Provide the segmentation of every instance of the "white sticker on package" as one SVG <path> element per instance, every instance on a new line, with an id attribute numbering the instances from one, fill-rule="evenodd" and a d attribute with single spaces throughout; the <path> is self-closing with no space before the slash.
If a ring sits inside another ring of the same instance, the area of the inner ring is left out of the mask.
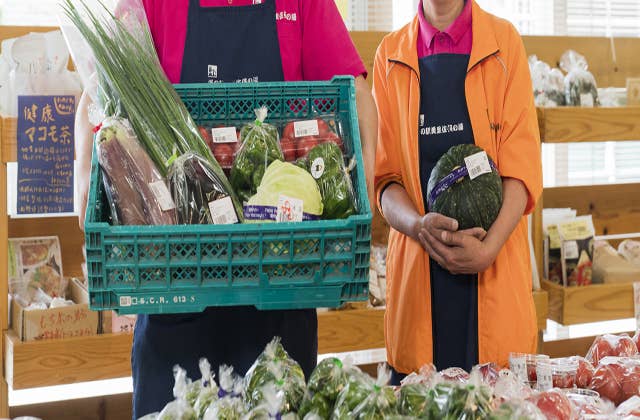
<path id="1" fill-rule="evenodd" d="M 148 184 L 151 190 L 154 195 L 160 206 L 162 211 L 168 211 L 174 209 L 175 205 L 171 195 L 164 181 L 156 181 Z"/>
<path id="2" fill-rule="evenodd" d="M 579 257 L 579 247 L 577 241 L 566 241 L 568 242 L 564 242 L 563 246 L 564 252 L 564 258 L 567 259 L 578 259 Z"/>
<path id="3" fill-rule="evenodd" d="M 319 179 L 323 175 L 325 168 L 325 163 L 323 157 L 319 157 L 313 160 L 310 170 L 311 168 L 311 175 L 312 175 L 314 179 Z"/>
<path id="4" fill-rule="evenodd" d="M 209 203 L 209 208 L 211 215 L 213 223 L 217 225 L 232 224 L 238 223 L 238 220 L 233 203 L 229 196 L 213 201 Z"/>
<path id="5" fill-rule="evenodd" d="M 303 219 L 303 200 L 298 199 L 280 195 L 277 208 L 276 221 L 279 222 L 301 222 Z"/>
<path id="6" fill-rule="evenodd" d="M 212 128 L 211 132 L 212 134 L 212 138 L 214 143 L 236 143 L 237 141 L 236 127 L 221 127 L 219 128 Z"/>
<path id="7" fill-rule="evenodd" d="M 481 175 L 492 172 L 488 157 L 485 151 L 482 151 L 465 158 L 465 165 L 468 171 L 470 179 L 472 180 Z"/>
<path id="8" fill-rule="evenodd" d="M 547 391 L 553 388 L 552 365 L 545 363 L 539 363 L 536 368 L 537 380 L 537 389 L 540 391 Z"/>
<path id="9" fill-rule="evenodd" d="M 298 121 L 294 122 L 294 135 L 297 139 L 299 137 L 311 136 L 315 136 L 319 135 L 319 128 L 317 120 L 308 120 L 306 121 Z"/>

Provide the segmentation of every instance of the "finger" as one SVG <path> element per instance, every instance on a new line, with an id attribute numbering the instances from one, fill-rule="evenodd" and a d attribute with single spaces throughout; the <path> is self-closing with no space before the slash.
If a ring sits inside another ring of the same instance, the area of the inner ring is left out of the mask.
<path id="1" fill-rule="evenodd" d="M 463 247 L 466 244 L 467 240 L 472 237 L 461 232 L 457 232 L 441 231 L 441 242 L 449 246 Z"/>
<path id="2" fill-rule="evenodd" d="M 443 267 L 448 269 L 447 259 L 447 255 L 449 251 L 447 246 L 441 243 L 438 239 L 434 237 L 427 231 L 423 229 L 422 233 L 426 240 L 429 246 L 428 254 L 435 260 Z"/>
<path id="3" fill-rule="evenodd" d="M 439 264 L 443 266 L 444 262 L 443 258 L 435 251 L 429 242 L 430 241 L 426 238 L 424 233 L 420 233 L 419 236 L 421 240 L 423 247 L 429 256 Z"/>
<path id="4" fill-rule="evenodd" d="M 423 223 L 424 226 L 439 230 L 457 231 L 458 227 L 458 223 L 456 219 L 451 218 L 438 213 L 431 212 L 426 214 Z"/>
<path id="5" fill-rule="evenodd" d="M 472 228 L 459 231 L 461 233 L 474 237 L 479 240 L 482 241 L 486 237 L 487 233 L 483 228 L 477 227 L 476 228 Z"/>

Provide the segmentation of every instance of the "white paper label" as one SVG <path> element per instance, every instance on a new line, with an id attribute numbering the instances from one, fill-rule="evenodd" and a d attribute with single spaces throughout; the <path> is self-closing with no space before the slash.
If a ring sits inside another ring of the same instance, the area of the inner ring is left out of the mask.
<path id="1" fill-rule="evenodd" d="M 297 137 L 311 136 L 315 136 L 319 135 L 319 128 L 317 120 L 308 120 L 306 121 L 298 121 L 294 122 L 294 135 L 297 139 Z"/>
<path id="2" fill-rule="evenodd" d="M 236 127 L 222 127 L 220 128 L 212 128 L 211 133 L 212 131 L 212 138 L 214 143 L 236 143 L 237 141 Z"/>
<path id="3" fill-rule="evenodd" d="M 303 200 L 292 198 L 282 195 L 280 195 L 278 203 L 276 218 L 276 222 L 301 222 L 303 219 Z"/>
<path id="4" fill-rule="evenodd" d="M 519 380 L 524 382 L 528 381 L 526 362 L 525 357 L 511 357 L 510 360 L 510 368 L 511 370 Z"/>
<path id="5" fill-rule="evenodd" d="M 594 105 L 594 101 L 593 96 L 589 93 L 585 94 L 580 94 L 580 101 L 581 107 L 593 107 Z"/>
<path id="6" fill-rule="evenodd" d="M 640 282 L 634 282 L 633 286 L 634 292 L 634 311 L 636 322 L 636 330 L 640 330 Z"/>
<path id="7" fill-rule="evenodd" d="M 323 174 L 325 169 L 325 165 L 324 160 L 322 157 L 318 157 L 312 162 L 311 169 L 311 175 L 312 175 L 314 179 L 319 179 Z"/>
<path id="8" fill-rule="evenodd" d="M 157 181 L 149 184 L 149 186 L 160 206 L 162 211 L 168 211 L 174 209 L 175 205 L 172 198 L 170 193 L 166 185 L 163 181 Z"/>
<path id="9" fill-rule="evenodd" d="M 579 257 L 579 249 L 577 241 L 566 241 L 568 242 L 564 242 L 563 246 L 564 252 L 564 258 L 567 259 L 578 259 Z"/>
<path id="10" fill-rule="evenodd" d="M 540 391 L 547 391 L 553 388 L 553 383 L 552 370 L 551 365 L 547 364 L 538 364 L 536 368 L 537 380 L 537 389 Z"/>
<path id="11" fill-rule="evenodd" d="M 465 158 L 465 163 L 471 180 L 483 174 L 491 173 L 492 171 L 486 152 L 482 151 L 472 155 Z"/>
<path id="12" fill-rule="evenodd" d="M 130 296 L 120 296 L 119 299 L 119 305 L 122 307 L 128 307 L 132 305 L 132 301 Z"/>
<path id="13" fill-rule="evenodd" d="M 230 197 L 224 197 L 224 198 L 213 201 L 209 203 L 209 208 L 211 215 L 213 223 L 217 225 L 232 224 L 238 223 L 238 220 L 233 203 Z"/>

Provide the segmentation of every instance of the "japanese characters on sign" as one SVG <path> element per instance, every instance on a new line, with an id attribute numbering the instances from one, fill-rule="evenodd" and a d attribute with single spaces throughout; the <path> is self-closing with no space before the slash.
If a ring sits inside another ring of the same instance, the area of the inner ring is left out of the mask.
<path id="1" fill-rule="evenodd" d="M 38 214 L 74 212 L 73 174 L 74 170 L 74 125 L 76 106 L 75 96 L 18 96 L 18 132 L 17 153 L 18 157 L 17 214 Z"/>

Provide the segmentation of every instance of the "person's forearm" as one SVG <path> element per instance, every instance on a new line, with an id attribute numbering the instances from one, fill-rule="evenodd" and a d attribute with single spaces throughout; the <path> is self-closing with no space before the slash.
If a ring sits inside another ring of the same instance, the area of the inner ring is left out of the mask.
<path id="1" fill-rule="evenodd" d="M 523 216 L 526 206 L 528 198 L 528 194 L 525 185 L 519 180 L 512 178 L 503 178 L 503 203 L 501 209 L 497 218 L 489 230 L 485 239 L 485 243 L 489 246 L 495 258 Z"/>
<path id="2" fill-rule="evenodd" d="M 393 183 L 385 189 L 381 198 L 381 204 L 384 216 L 387 221 L 392 228 L 408 236 L 417 241 L 419 241 L 418 235 L 420 231 L 419 227 L 422 217 L 418 212 L 414 204 L 407 193 L 404 187 L 398 184 Z"/>
<path id="3" fill-rule="evenodd" d="M 89 188 L 93 140 L 92 137 L 92 126 L 89 121 L 88 114 L 88 110 L 91 100 L 88 95 L 84 93 L 78 105 L 75 124 L 75 151 L 77 164 L 76 183 L 80 203 L 78 207 L 80 228 L 84 230 L 84 220 Z"/>
<path id="4" fill-rule="evenodd" d="M 362 150 L 365 167 L 365 173 L 367 188 L 370 204 L 373 208 L 375 202 L 374 199 L 374 173 L 377 139 L 378 119 L 376 106 L 371 93 L 371 90 L 364 77 L 360 76 L 356 78 L 356 103 L 358 115 L 360 134 L 362 145 Z"/>

